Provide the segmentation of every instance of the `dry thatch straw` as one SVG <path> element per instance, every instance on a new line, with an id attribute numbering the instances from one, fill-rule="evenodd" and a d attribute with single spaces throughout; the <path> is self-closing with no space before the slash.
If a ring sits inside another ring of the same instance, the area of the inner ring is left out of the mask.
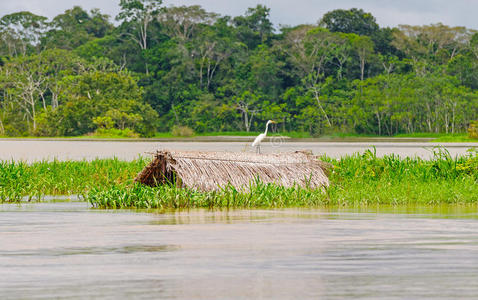
<path id="1" fill-rule="evenodd" d="M 257 179 L 264 183 L 273 183 L 287 187 L 298 186 L 310 188 L 324 188 L 329 186 L 329 180 L 326 174 L 329 165 L 320 161 L 311 152 L 299 151 L 290 153 L 272 154 L 241 153 L 225 152 L 172 151 L 171 151 L 158 151 L 151 163 L 142 170 L 134 180 L 149 186 L 172 183 L 179 186 L 197 189 L 205 191 L 212 190 L 217 190 L 229 184 L 238 189 L 246 189 Z"/>

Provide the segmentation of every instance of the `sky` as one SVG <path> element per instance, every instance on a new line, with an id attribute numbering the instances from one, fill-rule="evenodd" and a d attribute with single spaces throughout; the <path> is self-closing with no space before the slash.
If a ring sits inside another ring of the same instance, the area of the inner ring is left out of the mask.
<path id="1" fill-rule="evenodd" d="M 244 14 L 248 7 L 254 7 L 258 4 L 263 4 L 271 9 L 271 19 L 277 28 L 281 25 L 315 24 L 326 12 L 337 9 L 361 8 L 373 14 L 381 27 L 393 27 L 400 24 L 419 25 L 426 25 L 439 22 L 451 26 L 465 26 L 472 29 L 478 29 L 478 19 L 476 15 L 478 4 L 478 0 L 342 0 L 164 0 L 163 4 L 167 6 L 193 5 L 198 4 L 207 10 L 225 15 L 235 16 Z M 80 6 L 85 9 L 98 8 L 104 13 L 111 15 L 113 21 L 115 16 L 119 11 L 118 0 L 0 0 L 0 16 L 11 13 L 25 10 L 51 18 L 76 5 Z"/>

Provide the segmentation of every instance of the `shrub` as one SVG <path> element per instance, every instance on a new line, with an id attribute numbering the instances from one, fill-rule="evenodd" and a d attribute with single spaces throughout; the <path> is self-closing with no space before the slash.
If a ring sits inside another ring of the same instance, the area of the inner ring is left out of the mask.
<path id="1" fill-rule="evenodd" d="M 468 130 L 468 134 L 470 138 L 474 139 L 478 139 L 478 120 L 476 121 L 471 121 Z"/>
<path id="2" fill-rule="evenodd" d="M 118 138 L 138 138 L 139 134 L 128 128 L 122 130 L 113 128 L 107 129 L 103 128 L 99 128 L 91 135 L 97 137 Z"/>
<path id="3" fill-rule="evenodd" d="M 171 132 L 173 136 L 188 137 L 194 135 L 194 130 L 187 126 L 174 126 Z"/>

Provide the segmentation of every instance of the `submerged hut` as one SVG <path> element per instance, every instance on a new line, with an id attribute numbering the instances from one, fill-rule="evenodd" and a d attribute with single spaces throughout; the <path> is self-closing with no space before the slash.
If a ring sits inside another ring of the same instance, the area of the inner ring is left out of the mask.
<path id="1" fill-rule="evenodd" d="M 141 171 L 134 180 L 149 186 L 156 186 L 162 184 L 175 184 L 179 186 L 197 189 L 205 191 L 216 190 L 227 185 L 231 185 L 238 189 L 246 189 L 254 180 L 259 180 L 264 183 L 273 183 L 287 187 L 297 186 L 312 188 L 325 188 L 329 186 L 329 180 L 327 176 L 328 164 L 321 161 L 310 152 L 300 151 L 288 153 L 269 154 L 223 152 L 176 151 L 158 151 L 155 155 L 152 162 Z"/>

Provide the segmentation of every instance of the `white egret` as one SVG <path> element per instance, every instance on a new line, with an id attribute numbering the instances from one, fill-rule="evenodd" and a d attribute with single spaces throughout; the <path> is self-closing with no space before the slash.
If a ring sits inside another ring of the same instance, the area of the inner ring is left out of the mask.
<path id="1" fill-rule="evenodd" d="M 269 123 L 270 124 L 274 124 L 277 122 L 270 120 L 266 123 L 266 128 L 264 133 L 260 134 L 257 136 L 252 144 L 252 147 L 256 147 L 256 153 L 260 153 L 260 149 L 261 141 L 266 137 L 268 130 Z"/>

